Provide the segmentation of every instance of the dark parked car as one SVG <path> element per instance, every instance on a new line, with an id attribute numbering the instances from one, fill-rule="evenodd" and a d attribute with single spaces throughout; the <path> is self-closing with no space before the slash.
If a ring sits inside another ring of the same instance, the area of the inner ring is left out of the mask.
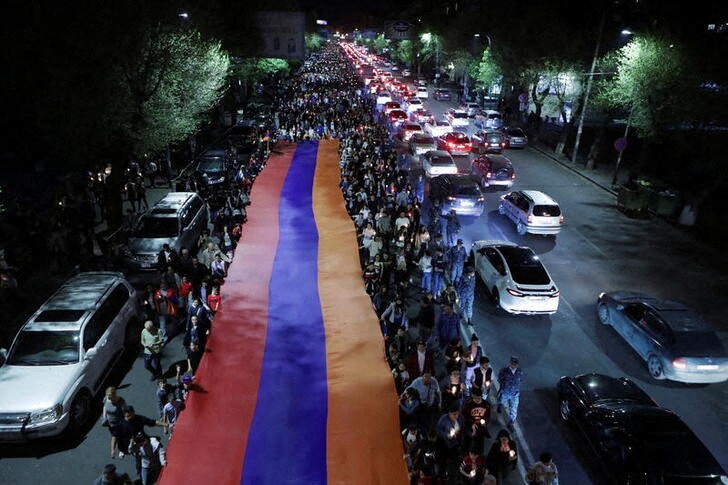
<path id="1" fill-rule="evenodd" d="M 228 156 L 226 150 L 209 150 L 202 155 L 198 160 L 195 170 L 198 176 L 204 178 L 208 186 L 213 186 L 224 183 L 227 179 L 229 168 Z"/>
<path id="2" fill-rule="evenodd" d="M 448 90 L 439 88 L 434 91 L 433 96 L 434 99 L 440 101 L 451 101 L 452 97 L 451 92 Z"/>
<path id="3" fill-rule="evenodd" d="M 586 374 L 573 377 L 562 377 L 557 386 L 560 403 L 560 414 L 563 420 L 573 424 L 591 446 L 604 470 L 614 484 L 648 484 L 717 484 L 726 483 L 726 473 L 710 452 L 681 419 L 671 411 L 660 407 L 632 381 L 626 378 L 614 378 L 598 374 Z"/>
<path id="4" fill-rule="evenodd" d="M 504 156 L 500 155 L 482 155 L 472 161 L 471 170 L 471 174 L 472 178 L 480 183 L 481 187 L 499 186 L 509 188 L 513 185 L 515 178 L 515 170 L 510 160 Z"/>
<path id="5" fill-rule="evenodd" d="M 521 128 L 515 127 L 513 128 L 507 128 L 503 130 L 505 137 L 505 144 L 506 148 L 526 148 L 528 145 L 528 138 L 524 131 Z"/>
<path id="6" fill-rule="evenodd" d="M 668 379 L 691 383 L 714 383 L 728 380 L 728 353 L 712 327 L 694 311 L 677 302 L 669 301 L 661 301 L 640 293 L 628 292 L 601 293 L 598 299 L 597 308 L 599 319 L 604 325 L 611 325 L 620 336 L 646 361 L 649 374 L 656 379 Z"/>
<path id="7" fill-rule="evenodd" d="M 476 132 L 472 137 L 473 143 L 473 151 L 477 153 L 500 153 L 506 145 L 505 137 L 502 133 L 495 131 L 485 131 L 481 130 Z"/>
<path id="8" fill-rule="evenodd" d="M 236 149 L 245 151 L 248 149 L 253 150 L 257 145 L 259 140 L 259 136 L 257 127 L 250 125 L 237 124 L 229 129 L 226 134 L 227 139 L 229 140 Z"/>
<path id="9" fill-rule="evenodd" d="M 458 215 L 471 215 L 480 216 L 484 209 L 484 197 L 477 183 L 473 181 L 466 175 L 451 175 L 444 175 L 434 178 L 430 181 L 430 199 L 435 203 L 439 204 L 441 213 L 447 215 L 453 208 Z"/>

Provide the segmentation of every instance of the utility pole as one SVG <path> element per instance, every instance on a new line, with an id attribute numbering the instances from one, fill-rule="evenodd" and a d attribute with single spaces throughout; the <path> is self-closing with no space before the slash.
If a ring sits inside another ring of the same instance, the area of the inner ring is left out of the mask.
<path id="1" fill-rule="evenodd" d="M 615 168 L 611 185 L 613 187 L 617 184 L 618 175 L 625 147 L 619 150 Z M 628 136 L 634 109 L 634 104 L 630 111 L 626 125 L 623 137 L 626 141 Z"/>
<path id="2" fill-rule="evenodd" d="M 603 12 L 600 22 L 597 41 L 589 75 L 586 86 L 582 108 L 580 115 L 572 156 L 572 163 L 576 163 L 580 140 L 583 130 L 584 121 L 588 105 L 589 97 L 592 86 L 594 76 L 600 48 L 606 15 L 606 8 Z"/>

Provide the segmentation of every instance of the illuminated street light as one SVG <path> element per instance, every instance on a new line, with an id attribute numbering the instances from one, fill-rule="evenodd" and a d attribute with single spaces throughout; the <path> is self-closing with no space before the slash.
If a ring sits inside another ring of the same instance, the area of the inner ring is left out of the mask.
<path id="1" fill-rule="evenodd" d="M 626 35 L 631 35 L 634 33 L 631 30 L 627 29 L 623 29 L 621 32 L 621 34 Z"/>
<path id="2" fill-rule="evenodd" d="M 178 14 L 178 17 L 184 20 L 188 20 L 189 18 L 189 14 L 186 12 L 182 12 Z"/>

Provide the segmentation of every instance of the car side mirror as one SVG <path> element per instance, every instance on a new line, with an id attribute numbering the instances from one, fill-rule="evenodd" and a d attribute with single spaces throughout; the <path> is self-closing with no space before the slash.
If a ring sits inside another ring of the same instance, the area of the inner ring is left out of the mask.
<path id="1" fill-rule="evenodd" d="M 0 366 L 4 364 L 6 362 L 8 353 L 7 349 L 3 348 L 0 348 Z"/>
<path id="2" fill-rule="evenodd" d="M 97 355 L 98 351 L 96 347 L 92 347 L 86 351 L 86 353 L 84 357 L 85 360 L 90 360 L 94 358 Z"/>

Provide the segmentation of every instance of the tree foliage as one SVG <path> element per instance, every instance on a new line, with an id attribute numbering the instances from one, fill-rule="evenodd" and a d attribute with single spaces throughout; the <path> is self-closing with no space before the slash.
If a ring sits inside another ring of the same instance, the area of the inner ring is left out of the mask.
<path id="1" fill-rule="evenodd" d="M 470 72 L 471 77 L 475 80 L 476 86 L 484 90 L 486 94 L 490 94 L 491 89 L 494 84 L 501 76 L 501 70 L 494 59 L 490 49 L 485 48 L 483 51 L 480 61 L 472 64 Z"/>
<path id="2" fill-rule="evenodd" d="M 318 33 L 314 32 L 312 33 L 305 33 L 305 46 L 307 52 L 313 52 L 321 48 L 323 44 L 323 39 Z"/>
<path id="3" fill-rule="evenodd" d="M 392 56 L 399 61 L 408 66 L 411 66 L 414 60 L 414 48 L 412 40 L 401 40 L 397 41 L 393 48 Z"/>

